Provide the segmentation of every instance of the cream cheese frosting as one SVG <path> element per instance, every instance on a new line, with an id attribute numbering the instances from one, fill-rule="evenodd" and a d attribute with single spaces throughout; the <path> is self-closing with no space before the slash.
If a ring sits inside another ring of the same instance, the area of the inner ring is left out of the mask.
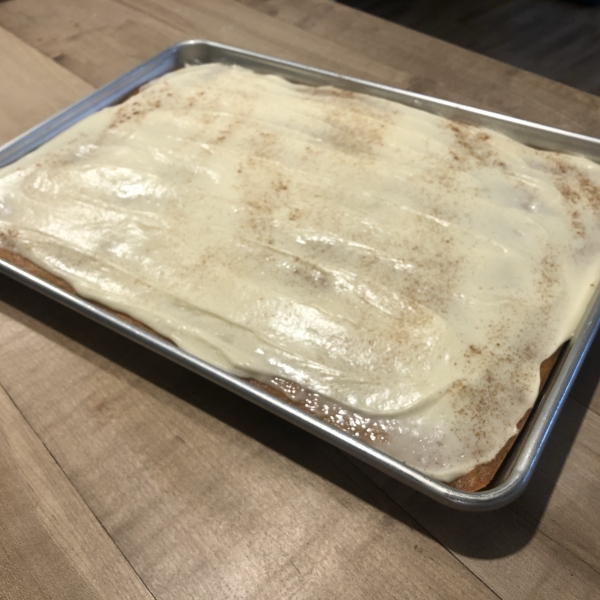
<path id="1" fill-rule="evenodd" d="M 571 335 L 600 275 L 600 166 L 584 158 L 534 150 L 493 131 L 460 124 L 396 103 L 331 88 L 305 87 L 235 67 L 212 64 L 182 69 L 152 82 L 124 103 L 92 115 L 22 159 L 0 171 L 0 246 L 23 256 L 70 283 L 80 295 L 131 315 L 193 354 L 233 374 L 273 384 L 299 402 L 410 465 L 447 482 L 492 459 L 517 430 L 517 422 L 534 403 L 540 387 L 539 365 Z"/>

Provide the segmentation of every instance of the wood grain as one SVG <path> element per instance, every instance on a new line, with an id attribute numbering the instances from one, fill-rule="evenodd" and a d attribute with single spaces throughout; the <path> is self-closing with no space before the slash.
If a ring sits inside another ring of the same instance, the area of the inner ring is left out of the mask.
<path id="1" fill-rule="evenodd" d="M 588 412 L 576 401 L 566 405 L 528 490 L 516 502 L 501 510 L 483 514 L 460 513 L 437 505 L 431 500 L 406 494 L 406 488 L 368 467 L 355 463 L 434 537 L 445 546 L 502 598 L 594 598 L 600 582 L 600 544 L 597 533 L 600 528 L 600 519 L 595 508 L 600 490 L 600 478 L 596 464 L 600 455 L 600 418 Z"/>
<path id="2" fill-rule="evenodd" d="M 397 84 L 404 82 L 407 76 L 391 68 L 303 31 L 238 4 L 232 0 L 202 2 L 193 0 L 170 4 L 149 2 L 127 5 L 114 0 L 98 0 L 95 11 L 89 11 L 89 0 L 63 0 L 57 3 L 40 3 L 35 0 L 12 0 L 5 4 L 0 4 L 0 24 L 10 30 L 94 85 L 101 85 L 173 43 L 190 38 L 206 38 L 288 58 L 307 62 L 325 68 L 363 75 L 370 73 Z"/>
<path id="3" fill-rule="evenodd" d="M 11 83 L 0 85 L 0 143 L 4 143 L 50 116 L 93 90 L 91 86 L 44 56 L 10 32 L 0 28 L 0 81 Z"/>
<path id="4" fill-rule="evenodd" d="M 580 372 L 571 390 L 570 397 L 578 401 L 600 416 L 600 380 L 598 370 L 598 366 L 600 363 L 600 334 L 597 334 L 595 339 L 590 348 L 583 367 Z"/>
<path id="5" fill-rule="evenodd" d="M 439 0 L 342 0 L 343 3 L 421 32 L 535 73 L 594 94 L 600 94 L 600 37 L 600 11 L 591 7 L 595 0 L 562 1 L 544 0 L 458 0 L 451 2 Z"/>
<path id="6" fill-rule="evenodd" d="M 85 600 L 121 599 L 132 598 L 153 598 L 129 564 L 80 497 L 60 468 L 36 436 L 5 392 L 0 389 L 0 597 L 7 600 L 49 598 Z"/>

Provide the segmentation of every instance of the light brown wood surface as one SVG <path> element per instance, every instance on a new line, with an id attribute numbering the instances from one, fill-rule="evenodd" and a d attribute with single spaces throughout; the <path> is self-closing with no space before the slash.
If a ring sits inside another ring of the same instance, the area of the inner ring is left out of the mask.
<path id="1" fill-rule="evenodd" d="M 599 342 L 594 344 L 527 492 L 508 508 L 486 514 L 460 513 L 438 505 L 298 429 L 0 275 L 0 598 L 325 598 L 597 598 L 600 587 L 600 393 L 598 389 Z M 490 60 L 324 0 L 297 3 L 290 0 L 177 0 L 167 3 L 156 0 L 9 0 L 0 6 L 0 142 L 11 137 L 174 42 L 191 37 L 204 37 L 600 136 L 600 99 Z"/>

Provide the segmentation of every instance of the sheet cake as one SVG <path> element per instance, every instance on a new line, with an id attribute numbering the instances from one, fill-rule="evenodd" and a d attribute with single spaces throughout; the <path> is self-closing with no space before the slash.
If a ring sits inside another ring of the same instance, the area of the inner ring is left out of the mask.
<path id="1" fill-rule="evenodd" d="M 535 401 L 540 387 L 540 365 L 571 335 L 596 284 L 600 270 L 600 167 L 587 159 L 535 150 L 492 131 L 457 123 L 392 102 L 332 88 L 305 87 L 235 67 L 214 64 L 182 69 L 152 82 L 132 98 L 89 117 L 22 159 L 0 171 L 0 247 L 69 283 L 78 294 L 131 316 L 190 352 L 227 371 L 278 390 L 296 404 L 441 481 L 452 482 L 500 456 Z"/>

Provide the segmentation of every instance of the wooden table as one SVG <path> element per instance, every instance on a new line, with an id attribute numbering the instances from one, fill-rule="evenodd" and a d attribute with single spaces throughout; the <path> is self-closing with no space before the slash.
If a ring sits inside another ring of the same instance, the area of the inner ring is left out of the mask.
<path id="1" fill-rule="evenodd" d="M 440 506 L 288 424 L 7 279 L 0 276 L 0 598 L 159 598 L 353 599 L 370 598 L 599 598 L 600 590 L 600 393 L 597 387 L 600 343 L 594 345 L 527 492 L 510 507 L 487 514 L 460 513 Z M 496 62 L 324 0 L 171 0 L 11 0 L 0 3 L 0 141 L 5 141 L 170 44 L 191 37 L 203 37 L 491 109 L 600 137 L 600 99 Z"/>

